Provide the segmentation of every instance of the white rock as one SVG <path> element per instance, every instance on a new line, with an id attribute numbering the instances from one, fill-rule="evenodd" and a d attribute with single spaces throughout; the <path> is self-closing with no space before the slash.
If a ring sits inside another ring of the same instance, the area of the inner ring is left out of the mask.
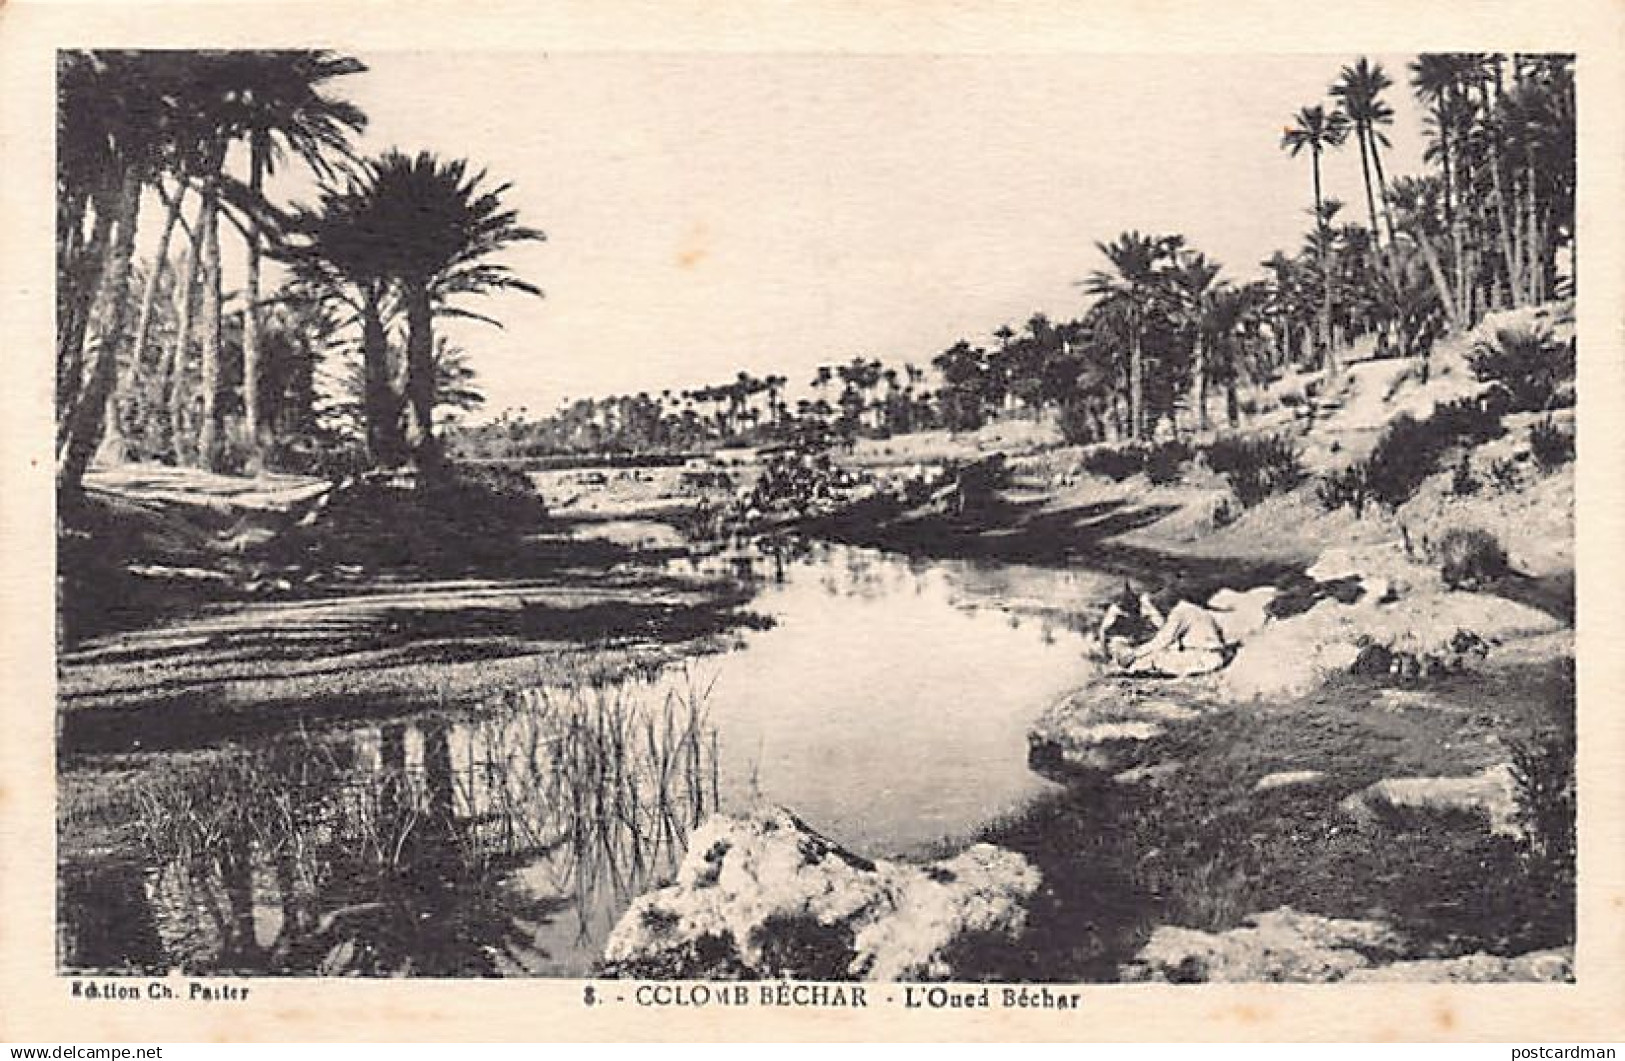
<path id="1" fill-rule="evenodd" d="M 1241 644 L 1264 628 L 1269 619 L 1267 608 L 1280 592 L 1273 587 L 1265 586 L 1243 592 L 1226 588 L 1218 591 L 1209 600 L 1207 606 L 1214 613 L 1227 640 L 1234 644 Z"/>
<path id="2" fill-rule="evenodd" d="M 1130 679 L 1100 679 L 1060 698 L 1042 713 L 1029 732 L 1029 744 L 1042 755 L 1050 755 L 1069 767 L 1115 774 L 1132 764 L 1137 747 L 1162 735 L 1169 724 L 1187 721 L 1201 714 L 1196 709 L 1148 694 L 1150 684 Z"/>
<path id="3" fill-rule="evenodd" d="M 1260 778 L 1254 785 L 1254 791 L 1265 791 L 1273 789 L 1311 783 L 1325 776 L 1321 770 L 1298 770 L 1273 772 Z"/>
<path id="4" fill-rule="evenodd" d="M 1121 969 L 1124 980 L 1186 982 L 1324 982 L 1342 979 L 1355 970 L 1372 965 L 1372 955 L 1399 954 L 1403 942 L 1381 922 L 1324 918 L 1283 908 L 1249 917 L 1245 926 L 1216 934 L 1172 926 L 1159 926 L 1132 962 Z"/>
<path id="5" fill-rule="evenodd" d="M 1556 948 L 1512 957 L 1490 955 L 1481 952 L 1450 959 L 1404 961 L 1353 971 L 1344 979 L 1348 982 L 1452 982 L 1475 983 L 1498 982 L 1572 982 L 1574 978 L 1572 948 Z"/>
<path id="6" fill-rule="evenodd" d="M 1415 777 L 1383 779 L 1345 798 L 1340 807 L 1352 817 L 1370 819 L 1382 808 L 1453 812 L 1483 813 L 1492 833 L 1517 838 L 1523 834 L 1517 819 L 1516 788 L 1510 765 L 1503 763 L 1490 766 L 1477 774 L 1463 777 Z"/>
<path id="7" fill-rule="evenodd" d="M 1134 767 L 1115 774 L 1112 779 L 1116 783 L 1130 786 L 1143 784 L 1156 785 L 1160 784 L 1183 768 L 1183 764 L 1177 761 L 1170 761 L 1164 763 Z"/>
<path id="8" fill-rule="evenodd" d="M 965 937 L 1013 937 L 1025 925 L 1026 903 L 1040 885 L 1040 874 L 1023 856 L 980 843 L 950 859 L 924 866 L 864 859 L 840 848 L 782 809 L 773 808 L 740 818 L 717 815 L 695 830 L 673 885 L 636 898 L 612 932 L 603 955 L 611 968 L 639 975 L 697 977 L 709 974 L 704 954 L 726 953 L 728 963 L 754 975 L 888 980 L 948 978 L 954 971 L 947 955 L 954 943 Z"/>

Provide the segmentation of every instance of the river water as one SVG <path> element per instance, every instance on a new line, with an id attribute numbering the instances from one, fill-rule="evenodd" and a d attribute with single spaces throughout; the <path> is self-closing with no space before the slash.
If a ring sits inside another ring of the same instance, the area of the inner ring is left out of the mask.
<path id="1" fill-rule="evenodd" d="M 871 857 L 920 857 L 961 846 L 1055 787 L 1027 768 L 1026 727 L 1049 702 L 1087 677 L 1086 617 L 1112 588 L 1107 577 L 1083 571 L 914 559 L 851 546 L 777 543 L 712 548 L 671 562 L 678 571 L 726 575 L 753 588 L 750 610 L 772 621 L 741 633 L 733 649 L 610 682 L 585 672 L 551 677 L 473 712 L 431 714 L 249 748 L 145 795 L 140 858 L 110 861 L 93 879 L 67 873 L 62 898 L 69 937 L 86 900 L 127 912 L 122 951 L 79 955 L 85 966 L 369 975 L 583 975 L 590 972 L 615 921 L 634 896 L 672 877 L 690 830 L 713 811 L 740 811 L 762 800 L 783 805 L 832 839 Z M 658 524 L 605 524 L 589 532 L 645 544 L 673 544 Z M 105 925 L 79 932 L 85 941 L 107 939 Z"/>

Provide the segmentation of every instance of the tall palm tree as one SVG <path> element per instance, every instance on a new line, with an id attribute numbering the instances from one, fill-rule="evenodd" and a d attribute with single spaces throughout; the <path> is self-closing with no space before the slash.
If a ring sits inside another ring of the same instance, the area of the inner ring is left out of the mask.
<path id="1" fill-rule="evenodd" d="M 237 82 L 232 91 L 236 127 L 249 146 L 248 191 L 253 197 L 262 197 L 265 179 L 273 174 L 285 154 L 297 155 L 321 180 L 330 181 L 335 176 L 335 164 L 352 158 L 349 135 L 365 128 L 366 116 L 353 103 L 324 94 L 325 85 L 338 78 L 366 71 L 359 59 L 322 50 L 242 52 L 236 63 Z M 258 219 L 251 215 L 245 224 L 246 260 L 242 341 L 244 414 L 251 463 L 258 464 L 264 447 L 263 410 L 259 392 L 261 371 L 261 259 L 265 235 Z"/>
<path id="2" fill-rule="evenodd" d="M 379 204 L 364 184 L 356 182 L 343 189 L 325 188 L 317 209 L 301 209 L 289 227 L 303 239 L 288 250 L 295 277 L 343 323 L 360 326 L 362 417 L 369 459 L 376 465 L 395 465 L 404 455 L 399 403 L 392 378 L 387 327 L 391 309 L 392 278 L 389 272 L 390 234 L 379 214 Z"/>
<path id="3" fill-rule="evenodd" d="M 1389 247 L 1394 241 L 1394 227 L 1387 208 L 1386 187 L 1379 146 L 1391 146 L 1380 127 L 1393 124 L 1393 110 L 1381 97 L 1382 92 L 1393 85 L 1391 80 L 1380 64 L 1373 64 L 1363 55 L 1352 65 L 1345 65 L 1330 90 L 1332 96 L 1337 99 L 1352 125 L 1360 147 L 1363 175 L 1373 237 L 1379 232 L 1376 200 L 1381 199 Z M 1377 196 L 1373 194 L 1373 170 L 1376 180 Z M 1392 278 L 1394 268 L 1390 257 L 1389 272 Z"/>
<path id="4" fill-rule="evenodd" d="M 1450 292 L 1453 318 L 1459 322 L 1471 321 L 1471 286 L 1467 239 L 1468 211 L 1461 209 L 1461 200 L 1470 190 L 1472 182 L 1467 137 L 1475 112 L 1465 90 L 1473 65 L 1473 56 L 1459 53 L 1423 53 L 1410 65 L 1411 84 L 1416 97 L 1428 108 L 1424 121 L 1431 139 L 1423 160 L 1439 165 L 1442 178 L 1441 206 L 1450 241 L 1449 261 L 1456 274 Z"/>
<path id="5" fill-rule="evenodd" d="M 1260 264 L 1269 274 L 1267 298 L 1261 299 L 1269 314 L 1278 342 L 1278 361 L 1284 365 L 1292 358 L 1297 348 L 1295 337 L 1299 320 L 1313 321 L 1318 311 L 1307 297 L 1301 263 L 1278 250 Z"/>
<path id="6" fill-rule="evenodd" d="M 1504 173 L 1508 130 L 1504 112 L 1504 55 L 1499 53 L 1468 53 L 1466 83 L 1476 91 L 1478 121 L 1474 133 L 1483 169 L 1488 171 L 1495 215 L 1495 236 L 1501 250 L 1505 273 L 1506 306 L 1518 305 L 1521 286 L 1517 251 L 1514 242 L 1512 219 L 1507 186 L 1510 178 Z M 1491 279 L 1492 298 L 1494 287 Z"/>
<path id="7" fill-rule="evenodd" d="M 1176 247 L 1171 238 L 1143 235 L 1137 231 L 1127 231 L 1110 243 L 1097 242 L 1096 247 L 1111 263 L 1112 271 L 1096 270 L 1082 283 L 1087 291 L 1101 299 L 1121 302 L 1126 310 L 1128 338 L 1130 346 L 1128 382 L 1129 434 L 1136 441 L 1146 434 L 1145 399 L 1144 332 L 1146 319 L 1159 290 L 1161 282 L 1161 266 Z"/>
<path id="8" fill-rule="evenodd" d="M 1440 204 L 1442 192 L 1440 179 L 1433 177 L 1400 177 L 1394 183 L 1390 192 L 1398 219 L 1398 228 L 1415 242 L 1422 255 L 1451 329 L 1460 332 L 1463 324 L 1434 242 L 1443 230 Z"/>
<path id="9" fill-rule="evenodd" d="M 60 497 L 70 505 L 79 495 L 82 478 L 99 443 L 126 336 L 132 269 L 143 189 L 155 177 L 171 118 L 165 88 L 134 52 L 64 52 L 58 59 L 58 212 L 57 259 L 59 295 L 56 478 Z M 83 227 L 88 215 L 92 223 L 88 234 Z"/>
<path id="10" fill-rule="evenodd" d="M 1226 420 L 1232 429 L 1239 426 L 1240 412 L 1238 390 L 1243 364 L 1246 358 L 1250 327 L 1263 295 L 1263 287 L 1255 285 L 1239 288 L 1226 284 L 1210 292 L 1205 299 L 1201 322 L 1213 364 L 1212 370 L 1224 382 L 1226 398 Z"/>
<path id="11" fill-rule="evenodd" d="M 1210 425 L 1208 411 L 1208 384 L 1211 371 L 1208 361 L 1210 342 L 1208 316 L 1215 291 L 1214 285 L 1221 268 L 1219 263 L 1211 260 L 1198 251 L 1183 254 L 1169 272 L 1169 279 L 1173 292 L 1180 321 L 1191 337 L 1193 355 L 1191 381 L 1197 413 L 1197 430 L 1206 432 Z"/>
<path id="12" fill-rule="evenodd" d="M 1306 149 L 1311 153 L 1316 218 L 1319 237 L 1317 241 L 1323 289 L 1320 319 L 1320 343 L 1325 357 L 1328 376 L 1335 377 L 1338 369 L 1336 355 L 1331 342 L 1331 295 L 1329 263 L 1327 259 L 1329 240 L 1327 234 L 1321 178 L 1321 156 L 1327 151 L 1337 148 L 1345 142 L 1349 127 L 1348 117 L 1336 111 L 1327 112 L 1324 106 L 1317 104 L 1301 108 L 1293 118 L 1294 123 L 1283 130 L 1280 146 L 1294 158 Z"/>
<path id="13" fill-rule="evenodd" d="M 420 472 L 431 473 L 440 465 L 434 429 L 433 319 L 437 316 L 469 318 L 500 326 L 498 321 L 453 303 L 460 296 L 510 289 L 539 296 L 542 290 L 515 275 L 507 266 L 490 260 L 491 256 L 517 242 L 545 239 L 543 232 L 520 225 L 517 212 L 502 204 L 510 183 L 487 188 L 485 171 L 471 172 L 467 160 L 444 160 L 425 150 L 412 157 L 393 149 L 369 164 L 365 192 L 383 240 L 383 272 L 398 283 L 407 321 L 405 389 L 405 441 Z"/>

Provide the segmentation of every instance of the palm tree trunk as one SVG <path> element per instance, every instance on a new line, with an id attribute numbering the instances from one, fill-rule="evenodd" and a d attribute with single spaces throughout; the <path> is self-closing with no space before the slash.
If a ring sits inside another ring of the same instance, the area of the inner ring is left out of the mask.
<path id="1" fill-rule="evenodd" d="M 108 213 L 116 221 L 99 288 L 105 307 L 98 330 L 95 356 L 87 382 L 66 411 L 67 430 L 57 453 L 56 480 L 60 497 L 72 502 L 78 498 L 83 476 L 97 447 L 105 420 L 108 395 L 115 382 L 119 350 L 124 338 L 130 303 L 128 288 L 140 210 L 142 185 L 134 170 L 125 173 Z"/>
<path id="2" fill-rule="evenodd" d="M 223 387 L 222 275 L 219 240 L 219 212 L 218 191 L 211 183 L 203 191 L 205 206 L 201 238 L 202 286 L 200 304 L 200 381 L 202 404 L 198 437 L 199 465 L 213 473 L 222 470 L 221 394 Z"/>
<path id="3" fill-rule="evenodd" d="M 152 266 L 143 289 L 136 329 L 131 344 L 127 365 L 117 379 L 109 399 L 104 436 L 97 456 L 105 463 L 121 463 L 128 459 L 121 417 L 121 404 L 134 387 L 146 351 L 162 276 L 167 262 L 169 246 L 182 209 L 186 189 L 183 182 L 173 198 L 167 201 L 164 222 L 158 244 L 152 258 Z"/>
<path id="4" fill-rule="evenodd" d="M 1362 123 L 1356 127 L 1356 137 L 1360 151 L 1363 185 L 1367 202 L 1373 244 L 1381 250 L 1381 244 L 1379 236 L 1378 217 L 1372 185 L 1371 166 L 1368 153 L 1368 128 Z"/>
<path id="5" fill-rule="evenodd" d="M 200 265 L 199 242 L 201 238 L 204 208 L 200 202 L 191 231 L 191 238 L 184 265 L 177 280 L 179 298 L 176 334 L 163 372 L 168 399 L 170 446 L 176 464 L 184 463 L 190 448 L 186 443 L 185 414 L 188 396 L 186 387 L 191 337 L 194 321 L 193 310 Z"/>
<path id="6" fill-rule="evenodd" d="M 1197 431 L 1206 432 L 1210 427 L 1208 408 L 1208 400 L 1209 394 L 1206 344 L 1199 334 L 1194 345 L 1193 358 L 1193 383 L 1197 413 Z"/>
<path id="7" fill-rule="evenodd" d="M 1129 416 L 1130 438 L 1136 442 L 1144 436 L 1143 355 L 1138 311 L 1131 314 L 1129 381 Z"/>
<path id="8" fill-rule="evenodd" d="M 256 472 L 261 469 L 267 441 L 263 436 L 263 414 L 260 390 L 260 318 L 261 231 L 257 219 L 251 214 L 247 219 L 246 264 L 242 334 L 242 356 L 244 420 L 248 468 Z M 249 187 L 256 200 L 262 195 L 268 140 L 263 130 L 258 130 L 250 138 Z"/>
<path id="9" fill-rule="evenodd" d="M 77 322 L 85 317 L 80 308 L 87 285 L 83 258 L 85 241 L 83 223 L 90 201 L 89 189 L 78 187 L 59 197 L 56 240 L 57 401 L 59 410 L 69 388 L 70 369 L 81 366 L 83 334 Z M 60 444 L 64 424 L 59 420 L 57 438 Z M 72 341 L 77 336 L 78 346 Z"/>
<path id="10" fill-rule="evenodd" d="M 1378 197 L 1388 242 L 1389 253 L 1388 257 L 1391 274 L 1396 268 L 1394 257 L 1396 245 L 1395 230 L 1387 189 L 1387 184 L 1380 156 L 1379 144 L 1372 133 L 1370 146 L 1373 168 L 1377 179 Z"/>
<path id="11" fill-rule="evenodd" d="M 433 353 L 432 312 L 429 293 L 425 285 L 411 284 L 405 290 L 407 317 L 406 402 L 407 421 L 405 442 L 420 476 L 431 474 L 440 466 L 432 418 L 435 396 Z"/>
<path id="12" fill-rule="evenodd" d="M 1502 166 L 1499 138 L 1490 145 L 1488 162 L 1491 172 L 1499 240 L 1506 268 L 1506 288 L 1510 306 L 1519 305 L 1519 286 L 1517 262 Z M 1490 111 L 1487 89 L 1485 89 L 1485 113 Z"/>
<path id="13" fill-rule="evenodd" d="M 378 466 L 392 466 L 400 460 L 402 453 L 400 442 L 400 420 L 389 365 L 387 337 L 382 318 L 382 292 L 375 289 L 364 291 L 362 308 L 363 410 L 370 462 Z"/>
<path id="14" fill-rule="evenodd" d="M 1313 151 L 1312 160 L 1317 227 L 1320 237 L 1317 244 L 1322 286 L 1322 301 L 1320 317 L 1320 339 L 1325 361 L 1327 380 L 1334 380 L 1338 374 L 1338 364 L 1331 337 L 1331 325 L 1332 307 L 1330 270 L 1327 255 L 1327 236 L 1323 205 L 1320 166 L 1320 152 L 1318 148 Z"/>
<path id="15" fill-rule="evenodd" d="M 1417 229 L 1414 234 L 1429 271 L 1452 331 L 1460 333 L 1463 329 L 1445 274 L 1432 242 L 1424 231 Z"/>
<path id="16" fill-rule="evenodd" d="M 87 339 L 91 330 L 91 323 L 106 276 L 106 265 L 112 252 L 114 232 L 113 200 L 117 193 L 104 189 L 93 204 L 95 215 L 90 236 L 74 256 L 69 284 L 66 321 L 59 321 L 58 366 L 56 398 L 59 410 L 64 408 L 82 391 Z M 66 431 L 66 416 L 58 424 L 58 445 Z"/>
<path id="17" fill-rule="evenodd" d="M 78 185 L 59 194 L 58 205 L 56 242 L 57 265 L 60 272 L 66 272 L 78 259 L 84 245 L 83 220 L 90 204 L 90 193 L 88 188 Z M 71 285 L 63 285 L 58 294 L 59 298 L 69 294 Z"/>
<path id="18" fill-rule="evenodd" d="M 1538 242 L 1537 172 L 1533 149 L 1529 147 L 1526 151 L 1526 214 L 1525 259 L 1524 272 L 1527 303 L 1533 305 L 1541 300 L 1539 292 L 1539 274 L 1542 270 L 1542 254 Z"/>

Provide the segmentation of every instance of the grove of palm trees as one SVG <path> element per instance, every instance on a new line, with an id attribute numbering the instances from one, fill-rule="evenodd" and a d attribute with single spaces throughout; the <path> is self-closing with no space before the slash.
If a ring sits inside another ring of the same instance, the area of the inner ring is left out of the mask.
<path id="1" fill-rule="evenodd" d="M 1556 980 L 1573 979 L 1576 149 L 1574 56 L 1448 52 L 1327 64 L 1318 98 L 1280 97 L 1278 128 L 1215 126 L 1212 156 L 1292 169 L 1294 196 L 1227 228 L 1188 215 L 1156 224 L 1157 197 L 1107 203 L 1123 220 L 1088 232 L 1033 222 L 1066 250 L 1065 301 L 904 343 L 839 344 L 779 311 L 802 276 L 762 249 L 763 326 L 748 292 L 703 279 L 735 246 L 691 250 L 612 312 L 639 320 L 710 304 L 718 343 L 760 347 L 737 364 L 712 352 L 599 346 L 590 269 L 638 270 L 627 223 L 679 231 L 635 174 L 607 213 L 557 195 L 546 167 L 502 173 L 462 146 L 391 142 L 374 64 L 339 51 L 62 51 L 58 64 L 56 446 L 59 722 L 59 967 L 108 973 L 1017 981 Z M 603 141 L 698 195 L 687 165 L 605 118 Z M 920 320 L 916 306 L 827 296 L 828 326 Z M 646 381 L 526 406 L 577 369 L 621 381 L 629 360 Z M 1214 213 L 1238 202 L 1189 151 L 1190 174 L 1143 176 L 1205 188 Z M 836 226 L 791 197 L 764 208 L 773 225 Z M 1235 261 L 1249 219 L 1291 243 Z M 955 185 L 966 218 L 1010 189 Z M 918 301 L 949 316 L 970 296 L 920 286 Z M 532 313 L 557 314 L 577 339 L 553 348 Z M 872 230 L 914 239 L 902 205 Z M 1006 171 L 1068 157 L 1046 144 Z M 990 263 L 963 256 L 966 292 Z"/>

